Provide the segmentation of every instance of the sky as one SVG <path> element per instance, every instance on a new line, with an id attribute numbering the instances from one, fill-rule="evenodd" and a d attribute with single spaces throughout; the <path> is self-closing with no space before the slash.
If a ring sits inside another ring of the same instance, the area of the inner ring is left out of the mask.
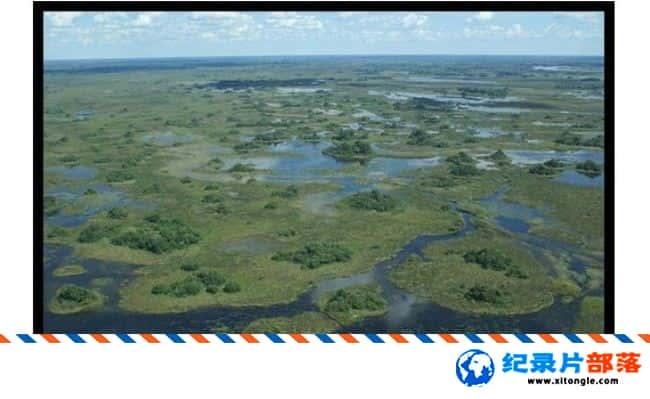
<path id="1" fill-rule="evenodd" d="M 308 12 L 46 12 L 44 22 L 44 35 L 45 59 L 80 59 L 158 57 L 294 55 L 415 54 L 603 55 L 603 13 L 595 12 L 323 12 L 316 13 Z"/>

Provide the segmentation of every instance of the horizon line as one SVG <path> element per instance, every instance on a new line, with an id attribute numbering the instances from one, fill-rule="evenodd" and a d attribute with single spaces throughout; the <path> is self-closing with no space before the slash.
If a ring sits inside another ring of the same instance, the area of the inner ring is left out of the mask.
<path id="1" fill-rule="evenodd" d="M 235 58 L 239 57 L 243 58 L 252 57 L 344 57 L 367 56 L 387 57 L 390 56 L 511 56 L 534 57 L 605 57 L 605 54 L 541 54 L 517 53 L 513 54 L 509 53 L 411 53 L 370 53 L 348 54 L 326 53 L 328 54 L 273 54 L 253 55 L 249 54 L 243 55 L 198 55 L 176 56 L 146 56 L 124 57 L 86 58 L 43 58 L 43 62 L 54 61 L 100 61 L 123 60 L 142 60 L 153 59 L 157 60 L 199 58 Z"/>

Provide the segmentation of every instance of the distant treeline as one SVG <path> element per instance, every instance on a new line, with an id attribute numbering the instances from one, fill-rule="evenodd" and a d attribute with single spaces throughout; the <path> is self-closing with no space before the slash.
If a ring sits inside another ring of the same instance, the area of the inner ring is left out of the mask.
<path id="1" fill-rule="evenodd" d="M 269 79 L 253 80 L 225 80 L 209 82 L 208 83 L 196 84 L 194 87 L 198 89 L 204 89 L 208 88 L 213 89 L 227 90 L 228 89 L 237 90 L 250 89 L 248 88 L 258 89 L 280 87 L 311 86 L 324 83 L 321 80 L 309 78 L 301 78 L 299 79 L 283 79 L 273 80 Z"/>

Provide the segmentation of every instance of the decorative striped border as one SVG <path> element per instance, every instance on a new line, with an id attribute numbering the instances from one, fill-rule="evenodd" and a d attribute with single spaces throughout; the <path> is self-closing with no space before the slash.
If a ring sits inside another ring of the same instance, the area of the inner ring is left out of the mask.
<path id="1" fill-rule="evenodd" d="M 0 343 L 153 343 L 292 343 L 422 343 L 426 344 L 435 343 L 470 343 L 474 344 L 487 343 L 570 343 L 574 344 L 587 343 L 650 343 L 650 334 L 500 334 L 496 333 L 486 334 L 349 334 L 342 333 L 336 334 L 301 334 L 297 333 L 285 334 L 224 334 L 144 334 L 77 334 L 73 333 L 63 334 L 34 334 L 21 333 L 12 335 L 6 335 L 0 334 Z"/>

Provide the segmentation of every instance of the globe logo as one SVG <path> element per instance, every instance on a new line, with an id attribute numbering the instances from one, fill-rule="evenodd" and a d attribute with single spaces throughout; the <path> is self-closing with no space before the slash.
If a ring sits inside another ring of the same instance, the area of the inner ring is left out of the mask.
<path id="1" fill-rule="evenodd" d="M 469 387 L 483 386 L 489 382 L 493 377 L 495 368 L 491 357 L 486 353 L 477 349 L 472 349 L 461 354 L 458 358 L 456 364 L 456 375 L 460 382 Z"/>

